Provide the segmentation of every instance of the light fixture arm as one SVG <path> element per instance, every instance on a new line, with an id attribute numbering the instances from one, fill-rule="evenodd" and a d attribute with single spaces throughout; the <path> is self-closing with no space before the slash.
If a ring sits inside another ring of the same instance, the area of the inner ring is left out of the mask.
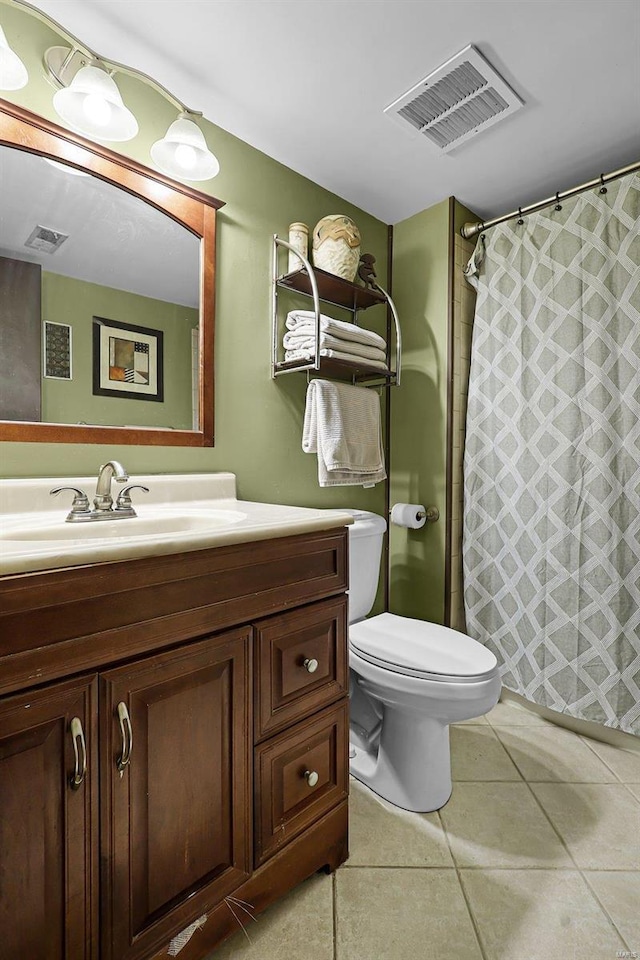
<path id="1" fill-rule="evenodd" d="M 25 8 L 35 17 L 59 34 L 70 46 L 62 62 L 58 64 L 45 59 L 45 64 L 48 74 L 55 85 L 61 88 L 68 84 L 61 78 L 62 71 L 70 66 L 76 53 L 80 53 L 91 62 L 102 67 L 106 67 L 109 71 L 121 73 L 141 80 L 161 94 L 174 106 L 181 112 L 193 117 L 203 117 L 202 112 L 190 108 L 172 93 L 162 84 L 144 72 L 104 57 L 88 47 L 51 17 L 25 0 L 13 0 L 14 5 Z M 55 47 L 51 50 L 63 50 Z"/>

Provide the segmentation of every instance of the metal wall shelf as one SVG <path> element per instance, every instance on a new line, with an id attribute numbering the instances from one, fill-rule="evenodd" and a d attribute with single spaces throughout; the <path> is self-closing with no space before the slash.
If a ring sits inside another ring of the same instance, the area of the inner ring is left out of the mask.
<path id="1" fill-rule="evenodd" d="M 386 297 L 377 291 L 357 285 L 335 275 L 314 267 L 313 269 L 318 287 L 320 300 L 353 311 L 362 310 L 386 302 Z M 279 285 L 308 296 L 314 296 L 309 275 L 304 267 L 299 270 L 278 278 Z"/>
<path id="2" fill-rule="evenodd" d="M 317 372 L 330 379 L 346 380 L 368 386 L 399 385 L 401 370 L 401 333 L 398 315 L 393 301 L 383 288 L 370 289 L 350 282 L 325 271 L 315 268 L 286 241 L 274 234 L 273 241 L 272 307 L 272 378 L 292 372 Z M 358 311 L 382 304 L 388 304 L 394 320 L 395 330 L 395 365 L 391 368 L 391 343 L 387 341 L 387 371 L 356 360 L 352 362 L 340 361 L 320 356 L 320 302 L 328 303 L 350 311 L 355 323 Z M 281 286 L 313 299 L 315 319 L 315 356 L 307 360 L 287 361 L 279 359 L 281 350 L 281 338 L 278 326 L 278 290 Z M 278 270 L 278 250 L 280 246 L 298 255 L 302 265 L 300 269 L 286 274 L 280 274 Z"/>

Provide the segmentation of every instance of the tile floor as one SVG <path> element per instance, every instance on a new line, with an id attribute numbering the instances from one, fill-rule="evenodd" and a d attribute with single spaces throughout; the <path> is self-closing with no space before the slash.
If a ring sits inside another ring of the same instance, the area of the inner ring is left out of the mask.
<path id="1" fill-rule="evenodd" d="M 431 814 L 411 814 L 392 807 L 356 781 L 351 781 L 351 859 L 332 876 L 314 876 L 247 927 L 251 942 L 240 932 L 211 955 L 211 960 L 478 960 L 613 960 L 640 957 L 640 755 L 587 739 L 557 727 L 512 704 L 500 703 L 488 716 L 451 728 L 453 796 L 441 811 Z"/>

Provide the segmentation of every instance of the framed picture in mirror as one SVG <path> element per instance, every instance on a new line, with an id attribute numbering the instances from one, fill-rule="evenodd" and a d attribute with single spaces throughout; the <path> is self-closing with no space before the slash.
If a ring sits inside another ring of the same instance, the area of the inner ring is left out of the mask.
<path id="1" fill-rule="evenodd" d="M 72 327 L 67 324 L 44 320 L 43 325 L 43 377 L 49 379 L 72 380 Z"/>
<path id="2" fill-rule="evenodd" d="M 160 402 L 164 401 L 163 374 L 163 331 L 120 322 L 93 316 L 93 395 L 108 397 L 108 396 Z"/>

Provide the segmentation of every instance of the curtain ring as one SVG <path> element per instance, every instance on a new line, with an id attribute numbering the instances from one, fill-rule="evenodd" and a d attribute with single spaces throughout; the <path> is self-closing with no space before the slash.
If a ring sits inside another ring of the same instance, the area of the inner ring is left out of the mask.
<path id="1" fill-rule="evenodd" d="M 560 204 L 559 197 L 559 192 L 556 192 L 556 204 L 554 208 L 557 212 L 562 210 L 562 205 Z"/>
<path id="2" fill-rule="evenodd" d="M 519 207 L 518 210 L 519 215 L 519 219 L 517 220 L 517 224 L 519 225 L 523 225 L 524 221 L 521 207 Z"/>
<path id="3" fill-rule="evenodd" d="M 607 191 L 607 187 L 605 185 L 604 176 L 601 172 L 600 179 L 601 183 L 601 187 L 599 191 L 600 194 L 605 194 L 609 191 Z"/>

